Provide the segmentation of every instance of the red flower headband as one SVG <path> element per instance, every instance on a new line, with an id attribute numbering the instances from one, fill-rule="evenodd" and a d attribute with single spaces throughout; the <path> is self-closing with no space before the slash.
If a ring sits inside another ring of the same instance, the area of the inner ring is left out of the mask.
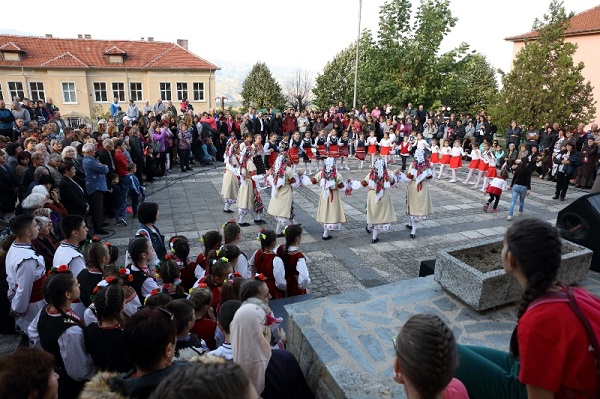
<path id="1" fill-rule="evenodd" d="M 265 282 L 268 278 L 262 273 L 256 273 L 254 277 L 255 280 L 257 280 Z"/>
<path id="2" fill-rule="evenodd" d="M 56 273 L 61 273 L 68 272 L 69 270 L 68 266 L 65 264 L 64 264 L 57 267 L 53 267 L 48 271 L 48 275 Z"/>

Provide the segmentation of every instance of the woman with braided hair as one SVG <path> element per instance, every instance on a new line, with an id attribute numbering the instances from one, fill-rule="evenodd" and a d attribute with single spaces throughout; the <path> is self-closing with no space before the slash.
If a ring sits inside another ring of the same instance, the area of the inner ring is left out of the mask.
<path id="1" fill-rule="evenodd" d="M 460 365 L 455 376 L 465 384 L 471 398 L 596 398 L 600 395 L 595 358 L 597 350 L 590 351 L 589 347 L 593 346 L 593 336 L 598 336 L 592 329 L 587 330 L 582 322 L 585 317 L 592 326 L 599 326 L 597 307 L 598 299 L 581 288 L 568 288 L 555 280 L 561 261 L 561 242 L 557 229 L 546 222 L 535 218 L 522 218 L 507 228 L 501 257 L 504 270 L 518 281 L 524 291 L 517 315 L 518 323 L 512 335 L 509 353 L 487 348 L 468 346 L 458 346 Z M 574 302 L 582 311 L 580 316 L 571 308 Z"/>
<path id="2" fill-rule="evenodd" d="M 168 294 L 173 299 L 184 299 L 188 296 L 181 285 L 181 274 L 179 266 L 172 258 L 172 254 L 167 254 L 162 262 L 155 269 L 158 276 L 162 282 L 162 284 L 158 291 Z"/>
<path id="3" fill-rule="evenodd" d="M 123 288 L 118 279 L 114 278 L 113 279 L 107 278 L 107 285 L 99 289 L 93 299 L 96 314 L 98 321 L 92 323 L 85 328 L 85 342 L 86 348 L 93 360 L 94 364 L 98 370 L 108 371 L 125 372 L 129 370 L 133 367 L 132 363 L 126 358 L 123 346 L 123 329 L 125 324 L 123 308 L 126 297 Z"/>
<path id="4" fill-rule="evenodd" d="M 55 368 L 60 377 L 59 398 L 77 398 L 86 381 L 96 372 L 92 359 L 86 350 L 84 340 L 84 323 L 71 308 L 71 304 L 80 297 L 79 283 L 65 265 L 56 268 L 52 268 L 50 274 L 44 283 L 44 293 L 47 304 L 40 312 L 37 318 L 31 324 L 28 331 L 31 339 L 39 346 L 54 356 L 56 364 Z"/>

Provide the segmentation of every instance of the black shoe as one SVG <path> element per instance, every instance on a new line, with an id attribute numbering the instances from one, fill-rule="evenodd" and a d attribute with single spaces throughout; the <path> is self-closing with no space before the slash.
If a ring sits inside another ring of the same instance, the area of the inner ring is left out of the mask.
<path id="1" fill-rule="evenodd" d="M 251 225 L 250 223 L 245 222 L 238 225 L 241 227 L 247 227 Z"/>
<path id="2" fill-rule="evenodd" d="M 551 198 L 555 200 L 560 198 L 559 197 L 558 195 L 555 195 L 555 196 Z"/>
<path id="3" fill-rule="evenodd" d="M 333 238 L 332 236 L 328 236 L 326 237 L 322 237 L 323 240 L 329 240 Z"/>
<path id="4" fill-rule="evenodd" d="M 102 225 L 104 227 L 109 226 L 110 223 L 108 222 L 103 222 Z"/>
<path id="5" fill-rule="evenodd" d="M 412 229 L 412 226 L 408 224 L 407 224 L 404 226 L 408 229 Z"/>
<path id="6" fill-rule="evenodd" d="M 376 243 L 379 242 L 379 238 L 374 238 L 376 239 L 372 239 L 372 243 Z"/>
<path id="7" fill-rule="evenodd" d="M 371 234 L 372 233 L 372 229 L 369 229 L 368 225 L 364 227 L 366 228 L 365 229 L 368 234 Z"/>
<path id="8" fill-rule="evenodd" d="M 276 237 L 281 238 L 286 236 L 282 233 L 276 235 L 278 236 Z"/>
<path id="9" fill-rule="evenodd" d="M 108 235 L 109 233 L 109 231 L 102 229 L 94 229 L 94 233 L 97 234 L 104 235 Z"/>
<path id="10" fill-rule="evenodd" d="M 182 174 L 183 173 L 187 171 L 184 169 L 181 170 Z"/>
<path id="11" fill-rule="evenodd" d="M 235 213 L 231 210 L 225 210 L 224 208 L 223 212 L 226 213 Z"/>
<path id="12" fill-rule="evenodd" d="M 410 236 L 411 238 L 415 239 L 416 238 L 416 234 L 411 233 Z"/>
<path id="13" fill-rule="evenodd" d="M 254 220 L 254 223 L 257 224 L 263 224 L 267 223 L 266 221 L 262 220 Z"/>

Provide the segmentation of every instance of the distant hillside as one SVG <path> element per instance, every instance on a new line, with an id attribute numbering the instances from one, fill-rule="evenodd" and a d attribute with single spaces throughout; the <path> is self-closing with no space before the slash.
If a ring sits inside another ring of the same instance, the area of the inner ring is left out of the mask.
<path id="1" fill-rule="evenodd" d="M 214 59 L 210 61 L 220 66 L 221 70 L 216 72 L 216 92 L 217 96 L 224 95 L 230 99 L 228 104 L 235 107 L 240 106 L 242 102 L 241 93 L 243 81 L 254 65 L 252 64 Z M 267 65 L 275 78 L 280 84 L 285 91 L 287 83 L 292 80 L 297 68 L 286 67 L 282 67 Z M 313 79 L 317 74 L 311 71 Z"/>

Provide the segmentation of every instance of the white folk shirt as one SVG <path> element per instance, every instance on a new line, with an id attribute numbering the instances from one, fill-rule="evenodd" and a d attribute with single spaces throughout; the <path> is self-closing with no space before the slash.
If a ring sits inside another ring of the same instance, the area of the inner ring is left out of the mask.
<path id="1" fill-rule="evenodd" d="M 86 268 L 85 261 L 83 255 L 79 250 L 79 247 L 63 241 L 59 246 L 56 251 L 53 260 L 53 267 L 58 267 L 62 265 L 67 265 L 69 269 L 76 278 L 80 272 Z"/>

